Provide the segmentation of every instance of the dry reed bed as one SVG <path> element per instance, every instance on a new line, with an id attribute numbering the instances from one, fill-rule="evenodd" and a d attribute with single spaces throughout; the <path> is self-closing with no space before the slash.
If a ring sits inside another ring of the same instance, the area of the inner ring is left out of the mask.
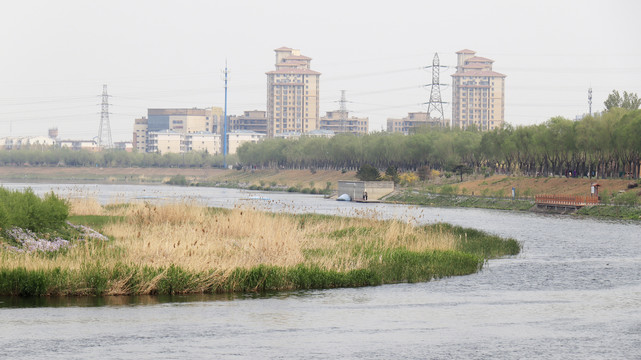
<path id="1" fill-rule="evenodd" d="M 467 254 L 460 260 L 457 255 L 447 261 L 466 264 L 466 270 L 451 269 L 439 274 L 408 275 L 406 269 L 391 275 L 373 274 L 372 266 L 394 273 L 398 267 L 404 268 L 410 260 L 402 260 L 410 252 L 418 254 L 453 253 L 460 245 L 460 237 L 442 228 L 418 227 L 399 221 L 379 221 L 375 217 L 349 218 L 328 216 L 275 214 L 257 211 L 249 208 L 213 209 L 186 203 L 169 204 L 160 206 L 142 203 L 102 206 L 95 200 L 77 199 L 70 202 L 73 215 L 92 215 L 113 216 L 121 220 L 103 225 L 102 232 L 114 240 L 85 242 L 55 255 L 0 253 L 3 271 L 18 270 L 33 274 L 83 273 L 79 277 L 69 276 L 55 285 L 49 283 L 50 290 L 28 290 L 36 294 L 141 294 L 191 292 L 215 292 L 244 290 L 342 286 L 348 284 L 362 285 L 413 280 L 421 281 L 436 277 L 469 273 L 479 269 L 483 260 Z M 348 274 L 363 277 L 358 271 L 366 271 L 368 276 L 376 279 L 339 280 L 339 274 Z M 434 267 L 423 264 L 433 258 L 422 258 L 415 266 L 427 273 Z M 272 277 L 295 277 L 302 285 Z M 329 280 L 318 281 L 314 272 L 322 272 Z M 392 251 L 402 249 L 400 258 Z M 239 284 L 250 281 L 252 286 Z"/>

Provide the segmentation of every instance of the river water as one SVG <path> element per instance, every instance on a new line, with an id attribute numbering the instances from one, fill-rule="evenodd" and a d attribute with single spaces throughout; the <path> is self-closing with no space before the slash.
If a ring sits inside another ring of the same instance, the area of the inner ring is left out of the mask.
<path id="1" fill-rule="evenodd" d="M 362 204 L 331 201 L 318 196 L 281 193 L 260 193 L 226 189 L 159 186 L 111 185 L 3 184 L 9 188 L 31 187 L 39 194 L 52 190 L 64 196 L 94 196 L 104 203 L 131 200 L 159 202 L 181 200 L 222 207 L 249 206 L 272 211 L 309 212 L 357 216 L 376 214 L 381 218 L 398 218 L 417 223 L 445 222 L 484 230 L 516 239 L 523 244 L 522 253 L 516 257 L 492 260 L 477 274 L 422 283 L 389 285 L 362 288 L 288 292 L 257 295 L 83 298 L 79 299 L 20 299 L 0 298 L 0 359 L 84 359 L 88 358 L 141 359 L 229 358 L 234 359 L 276 358 L 423 359 L 531 359 L 641 359 L 641 223 L 474 209 L 434 208 L 381 204 Z"/>

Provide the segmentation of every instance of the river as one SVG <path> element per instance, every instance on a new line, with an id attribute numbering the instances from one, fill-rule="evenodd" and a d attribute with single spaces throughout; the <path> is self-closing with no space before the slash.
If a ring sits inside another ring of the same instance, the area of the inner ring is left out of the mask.
<path id="1" fill-rule="evenodd" d="M 527 213 L 455 208 L 426 208 L 400 205 L 347 203 L 327 200 L 319 196 L 282 193 L 260 193 L 226 189 L 161 186 L 109 185 L 2 184 L 9 189 L 30 186 L 39 194 L 52 190 L 64 196 L 95 196 L 103 203 L 132 200 L 159 202 L 182 200 L 223 207 L 248 206 L 275 211 L 306 212 L 359 216 L 375 214 L 381 218 L 399 218 L 418 223 L 445 222 L 484 230 L 516 239 L 523 244 L 522 253 L 516 257 L 492 260 L 477 274 L 422 283 L 389 285 L 361 288 L 287 292 L 257 295 L 83 298 L 79 299 L 0 299 L 0 359 L 84 359 L 88 358 L 139 359 L 229 358 L 234 359 L 276 358 L 423 359 L 515 359 L 519 358 L 572 359 L 641 359 L 641 223 Z"/>

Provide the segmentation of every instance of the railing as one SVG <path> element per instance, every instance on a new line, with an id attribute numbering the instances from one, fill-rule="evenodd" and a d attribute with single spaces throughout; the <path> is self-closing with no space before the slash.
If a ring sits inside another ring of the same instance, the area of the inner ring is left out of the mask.
<path id="1" fill-rule="evenodd" d="M 536 204 L 547 205 L 570 206 L 581 206 L 596 205 L 599 203 L 598 196 L 591 195 L 585 196 L 558 195 L 536 195 L 535 200 Z"/>

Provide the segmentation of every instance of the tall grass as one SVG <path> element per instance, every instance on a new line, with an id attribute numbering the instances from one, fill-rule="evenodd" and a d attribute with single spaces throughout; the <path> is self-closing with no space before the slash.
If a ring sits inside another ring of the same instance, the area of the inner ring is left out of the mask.
<path id="1" fill-rule="evenodd" d="M 85 241 L 63 251 L 51 254 L 36 253 L 18 253 L 0 250 L 0 294 L 19 295 L 94 295 L 206 293 L 360 286 L 399 282 L 425 281 L 446 276 L 469 274 L 479 270 L 487 258 L 518 253 L 519 245 L 506 251 L 505 240 L 482 233 L 444 225 L 432 226 L 415 226 L 401 221 L 379 221 L 375 217 L 355 218 L 307 214 L 301 215 L 275 214 L 243 208 L 229 210 L 208 208 L 185 203 L 163 205 L 137 204 L 103 206 L 85 200 L 71 203 L 72 219 L 90 221 L 114 240 L 108 241 Z"/>

